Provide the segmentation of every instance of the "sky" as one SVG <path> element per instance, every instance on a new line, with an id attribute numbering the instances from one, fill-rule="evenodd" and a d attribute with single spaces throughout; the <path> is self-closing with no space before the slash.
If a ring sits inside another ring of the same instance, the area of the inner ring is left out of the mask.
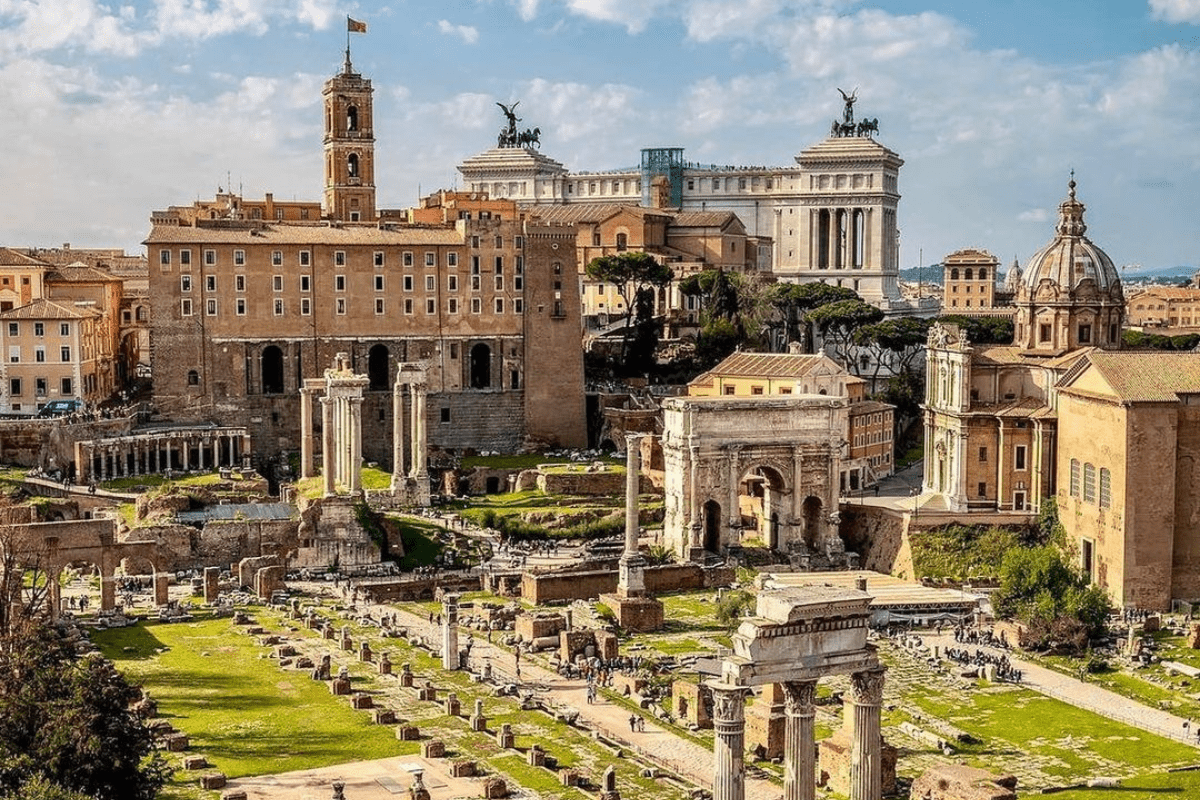
<path id="1" fill-rule="evenodd" d="M 843 109 L 838 89 L 857 90 L 856 116 L 879 119 L 878 140 L 906 160 L 899 179 L 902 267 L 934 263 L 957 248 L 983 247 L 1007 263 L 1026 260 L 1049 239 L 1073 169 L 1091 238 L 1129 271 L 1200 264 L 1200 0 L 395 0 L 380 4 L 329 0 L 0 0 L 0 246 L 118 247 L 140 253 L 151 211 L 210 197 L 222 186 L 252 198 L 320 200 L 322 185 L 322 83 L 342 68 L 347 14 L 368 24 L 368 33 L 351 36 L 353 65 L 375 86 L 376 186 L 380 208 L 411 207 L 421 194 L 461 183 L 455 165 L 493 145 L 504 118 L 494 103 L 519 101 L 523 127 L 540 127 L 542 152 L 576 171 L 633 167 L 643 147 L 683 147 L 690 162 L 789 166 L 800 151 L 822 140 Z"/>

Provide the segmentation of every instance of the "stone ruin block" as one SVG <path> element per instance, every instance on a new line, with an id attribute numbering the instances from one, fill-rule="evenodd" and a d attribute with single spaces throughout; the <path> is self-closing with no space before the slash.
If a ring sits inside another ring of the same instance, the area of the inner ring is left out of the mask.
<path id="1" fill-rule="evenodd" d="M 1016 777 L 1011 775 L 997 776 L 983 770 L 960 764 L 941 764 L 931 768 L 913 781 L 910 794 L 911 800 L 1016 800 Z"/>
<path id="2" fill-rule="evenodd" d="M 216 790 L 226 787 L 227 779 L 224 773 L 216 772 L 202 775 L 199 780 L 200 788 L 208 790 Z"/>
<path id="3" fill-rule="evenodd" d="M 546 753 L 539 745 L 534 745 L 526 752 L 526 758 L 528 766 L 544 767 L 546 760 Z"/>
<path id="4" fill-rule="evenodd" d="M 460 716 L 461 710 L 461 704 L 455 693 L 450 693 L 444 703 L 445 713 L 449 716 L 455 717 Z"/>
<path id="5" fill-rule="evenodd" d="M 400 685 L 403 687 L 412 687 L 414 682 L 414 676 L 411 670 L 411 665 L 407 663 L 402 665 L 400 677 Z"/>
<path id="6" fill-rule="evenodd" d="M 820 741 L 818 745 L 818 785 L 827 786 L 835 793 L 849 796 L 850 792 L 849 782 L 852 745 L 851 734 L 842 727 L 828 738 Z M 881 739 L 881 763 L 882 791 L 885 796 L 896 793 L 896 777 L 897 749 Z"/>
<path id="7" fill-rule="evenodd" d="M 636 675 L 629 675 L 617 672 L 612 674 L 612 687 L 623 695 L 628 697 L 634 694 L 639 694 L 646 689 L 648 682 L 646 678 Z"/>
<path id="8" fill-rule="evenodd" d="M 589 630 L 580 630 L 564 630 L 559 633 L 559 656 L 565 662 L 574 662 L 577 655 L 586 655 L 590 647 L 595 654 L 595 637 L 593 632 Z"/>
<path id="9" fill-rule="evenodd" d="M 509 792 L 507 784 L 504 779 L 497 777 L 488 777 L 483 784 L 483 799 L 488 800 L 495 798 L 504 798 L 508 796 Z"/>
<path id="10" fill-rule="evenodd" d="M 256 625 L 252 625 L 246 628 L 245 633 L 250 636 L 261 636 L 268 633 L 264 627 Z"/>
<path id="11" fill-rule="evenodd" d="M 581 782 L 580 778 L 580 774 L 577 770 L 569 769 L 559 770 L 559 776 L 561 785 L 565 787 L 572 787 L 579 786 Z"/>
<path id="12" fill-rule="evenodd" d="M 373 719 L 375 724 L 384 725 L 390 725 L 395 723 L 395 712 L 390 709 L 379 708 L 374 710 Z"/>
<path id="13" fill-rule="evenodd" d="M 377 669 L 379 675 L 388 675 L 392 674 L 392 663 L 387 652 L 381 654 Z"/>
<path id="14" fill-rule="evenodd" d="M 421 749 L 421 755 L 425 758 L 445 758 L 445 743 L 441 740 L 431 740 L 422 744 Z"/>
<path id="15" fill-rule="evenodd" d="M 396 728 L 396 739 L 403 741 L 416 741 L 420 739 L 419 727 L 410 725 L 401 725 Z"/>
<path id="16" fill-rule="evenodd" d="M 340 648 L 344 651 L 351 651 L 354 649 L 353 640 L 350 635 L 348 627 L 343 627 L 340 632 L 339 643 Z"/>
<path id="17" fill-rule="evenodd" d="M 206 757 L 200 755 L 183 757 L 183 769 L 190 771 L 204 769 L 209 766 Z"/>
<path id="18" fill-rule="evenodd" d="M 260 599 L 270 600 L 275 593 L 286 589 L 286 568 L 282 566 L 271 566 L 259 569 L 255 572 L 254 581 L 254 592 Z"/>
<path id="19" fill-rule="evenodd" d="M 148 724 L 150 731 L 153 735 L 161 738 L 177 732 L 171 723 L 165 719 L 155 719 Z"/>
<path id="20" fill-rule="evenodd" d="M 247 794 L 245 790 L 239 789 L 232 789 L 221 794 L 221 800 L 247 800 Z"/>
<path id="21" fill-rule="evenodd" d="M 349 679 L 345 678 L 335 678 L 330 683 L 330 690 L 332 694 L 336 696 L 349 695 L 351 691 L 351 683 Z"/>
<path id="22" fill-rule="evenodd" d="M 486 732 L 487 728 L 488 718 L 481 715 L 475 715 L 470 718 L 470 726 L 473 731 L 480 732 Z"/>
<path id="23" fill-rule="evenodd" d="M 322 635 L 324 639 L 328 640 L 332 640 L 336 638 L 336 634 L 334 629 L 332 625 L 326 624 L 322 629 Z"/>
<path id="24" fill-rule="evenodd" d="M 1142 630 L 1144 634 L 1156 632 L 1160 630 L 1162 626 L 1161 616 L 1150 614 L 1142 621 Z"/>
<path id="25" fill-rule="evenodd" d="M 1193 623 L 1190 627 L 1187 635 L 1186 642 L 1187 647 L 1194 649 L 1200 649 L 1200 623 Z"/>
<path id="26" fill-rule="evenodd" d="M 477 773 L 477 766 L 475 761 L 464 759 L 452 761 L 450 767 L 450 775 L 453 777 L 475 777 Z"/>
<path id="27" fill-rule="evenodd" d="M 318 615 L 314 613 L 310 613 L 304 620 L 306 628 L 311 630 L 319 628 L 322 626 L 323 622 L 322 618 Z"/>
<path id="28" fill-rule="evenodd" d="M 163 737 L 165 749 L 170 752 L 181 752 L 187 749 L 189 745 L 189 740 L 187 734 L 183 733 L 172 733 Z"/>
<path id="29" fill-rule="evenodd" d="M 234 611 L 232 619 L 232 624 L 236 626 L 245 626 L 254 624 L 254 620 L 243 611 Z"/>
<path id="30" fill-rule="evenodd" d="M 783 758 L 786 721 L 782 686 L 772 683 L 763 685 L 761 696 L 745 712 L 745 740 L 746 748 L 762 760 Z"/>
<path id="31" fill-rule="evenodd" d="M 501 748 L 510 749 L 514 747 L 515 737 L 509 723 L 503 723 L 501 729 L 496 735 L 496 742 Z"/>
<path id="32" fill-rule="evenodd" d="M 526 642 L 530 642 L 547 637 L 558 637 L 559 633 L 567 628 L 566 620 L 563 615 L 555 613 L 539 613 L 537 614 L 520 614 L 515 621 L 515 633 Z"/>
<path id="33" fill-rule="evenodd" d="M 689 725 L 701 729 L 707 729 L 712 728 L 711 710 L 712 704 L 711 689 L 705 685 L 680 680 L 672 683 L 671 708 L 673 716 Z"/>
<path id="34" fill-rule="evenodd" d="M 281 644 L 276 647 L 275 654 L 277 658 L 294 658 L 297 654 L 297 650 L 292 644 Z"/>
<path id="35" fill-rule="evenodd" d="M 353 709 L 360 710 L 371 710 L 374 706 L 372 695 L 363 693 L 357 693 L 351 699 L 351 704 Z"/>
<path id="36" fill-rule="evenodd" d="M 427 682 L 426 685 L 418 690 L 418 699 L 423 701 L 432 702 L 437 702 L 437 689 L 431 683 Z"/>
<path id="37" fill-rule="evenodd" d="M 372 651 L 368 642 L 364 641 L 360 644 L 359 653 L 359 660 L 362 662 L 371 662 L 373 659 Z"/>
<path id="38" fill-rule="evenodd" d="M 266 647 L 273 647 L 279 645 L 283 641 L 282 637 L 276 634 L 268 634 L 259 638 L 259 644 Z"/>
<path id="39" fill-rule="evenodd" d="M 619 641 L 617 635 L 609 631 L 597 630 L 593 632 L 598 657 L 607 660 L 616 659 L 619 655 Z"/>
<path id="40" fill-rule="evenodd" d="M 314 664 L 311 658 L 302 655 L 295 660 L 293 666 L 299 670 L 313 669 Z"/>
<path id="41" fill-rule="evenodd" d="M 203 575 L 203 595 L 205 603 L 216 603 L 219 597 L 219 583 L 220 567 L 205 567 Z"/>

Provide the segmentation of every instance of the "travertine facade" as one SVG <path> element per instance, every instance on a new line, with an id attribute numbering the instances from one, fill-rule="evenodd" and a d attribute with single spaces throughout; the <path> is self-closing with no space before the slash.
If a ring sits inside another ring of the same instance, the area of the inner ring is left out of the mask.
<path id="1" fill-rule="evenodd" d="M 1150 332 L 1168 335 L 1176 333 L 1193 332 L 1200 327 L 1200 289 L 1191 287 L 1153 286 L 1130 294 L 1127 303 L 1127 325 L 1142 327 Z"/>
<path id="2" fill-rule="evenodd" d="M 369 377 L 362 409 L 364 458 L 390 465 L 394 455 L 392 390 L 398 362 L 423 363 L 427 376 L 427 428 L 430 447 L 491 449 L 512 452 L 528 445 L 585 445 L 578 285 L 574 275 L 575 230 L 570 226 L 536 225 L 519 218 L 514 204 L 496 212 L 429 224 L 391 222 L 403 215 L 374 209 L 370 86 L 347 66 L 326 88 L 326 219 L 316 220 L 317 204 L 250 204 L 237 197 L 154 213 L 148 239 L 156 401 L 165 416 L 178 421 L 217 419 L 247 426 L 257 458 L 300 449 L 299 389 L 343 351 L 349 355 L 349 369 Z M 354 112 L 342 101 L 353 94 Z"/>
<path id="3" fill-rule="evenodd" d="M 965 249 L 954 252 L 943 259 L 944 278 L 943 303 L 943 312 L 947 314 L 969 314 L 994 307 L 995 289 L 999 260 L 987 251 L 976 249 Z"/>

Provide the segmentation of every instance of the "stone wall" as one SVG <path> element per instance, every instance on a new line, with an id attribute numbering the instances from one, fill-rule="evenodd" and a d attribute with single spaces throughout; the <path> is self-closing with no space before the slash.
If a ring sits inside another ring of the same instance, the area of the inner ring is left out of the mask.
<path id="1" fill-rule="evenodd" d="M 212 522 L 199 529 L 193 526 L 178 524 L 157 525 L 126 529 L 118 534 L 118 541 L 153 541 L 157 543 L 161 569 L 172 571 L 195 569 L 216 565 L 227 566 L 243 559 L 269 555 L 294 553 L 298 546 L 297 528 L 299 523 L 294 520 L 256 520 L 233 522 Z"/>
<path id="2" fill-rule="evenodd" d="M 580 599 L 587 600 L 616 591 L 618 579 L 617 570 L 593 570 L 568 573 L 537 574 L 525 573 L 522 577 L 521 594 L 523 598 L 540 605 L 549 602 Z M 730 567 L 704 568 L 695 564 L 672 564 L 647 568 L 644 574 L 646 591 L 652 595 L 667 592 L 728 586 L 736 579 L 735 570 Z"/>
<path id="3" fill-rule="evenodd" d="M 136 416 L 75 423 L 68 423 L 62 418 L 48 419 L 0 420 L 0 462 L 27 468 L 39 467 L 48 472 L 74 462 L 74 446 L 76 441 L 127 435 L 133 429 Z"/>
<path id="4" fill-rule="evenodd" d="M 608 466 L 595 472 L 591 467 L 571 466 L 569 471 L 560 468 L 538 473 L 537 489 L 550 494 L 588 495 L 625 497 L 625 471 Z M 650 493 L 654 491 L 653 483 L 644 475 L 640 475 L 639 494 Z"/>

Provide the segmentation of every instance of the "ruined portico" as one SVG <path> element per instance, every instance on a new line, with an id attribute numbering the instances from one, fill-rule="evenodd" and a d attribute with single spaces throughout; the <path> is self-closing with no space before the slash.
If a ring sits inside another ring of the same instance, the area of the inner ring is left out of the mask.
<path id="1" fill-rule="evenodd" d="M 667 545 L 682 558 L 701 562 L 707 553 L 720 553 L 724 548 L 740 545 L 744 526 L 741 507 L 744 484 L 755 483 L 762 496 L 763 540 L 773 549 L 793 553 L 803 560 L 819 558 L 841 566 L 847 558 L 838 531 L 838 487 L 849 403 L 845 398 L 817 395 L 671 398 L 665 401 L 663 441 L 665 508 L 664 534 Z"/>
<path id="2" fill-rule="evenodd" d="M 327 498 L 344 491 L 353 496 L 361 494 L 362 433 L 362 409 L 363 393 L 369 384 L 368 376 L 356 374 L 351 370 L 349 353 L 338 353 L 331 368 L 326 370 L 323 379 L 308 379 L 301 390 L 301 478 L 312 477 L 314 473 L 313 440 L 313 400 L 319 390 L 324 389 L 324 396 L 319 398 L 322 407 L 323 493 Z"/>
<path id="3" fill-rule="evenodd" d="M 882 793 L 882 744 L 880 718 L 884 672 L 873 646 L 867 643 L 870 596 L 864 591 L 826 587 L 808 587 L 760 592 L 755 615 L 744 619 L 733 637 L 733 653 L 722 661 L 721 679 L 710 684 L 714 699 L 714 800 L 744 800 L 745 695 L 749 687 L 774 683 L 783 685 L 786 712 L 784 800 L 815 800 L 814 700 L 816 684 L 820 677 L 849 674 L 852 690 L 845 712 L 852 743 L 850 786 L 850 800 L 880 800 Z"/>
<path id="4" fill-rule="evenodd" d="M 401 498 L 409 505 L 428 506 L 430 502 L 430 490 L 427 463 L 427 371 L 423 364 L 416 363 L 401 363 L 398 367 L 393 388 L 393 468 L 391 487 L 393 494 Z M 405 397 L 406 389 L 408 394 L 409 446 L 408 469 L 405 473 L 404 422 Z"/>

